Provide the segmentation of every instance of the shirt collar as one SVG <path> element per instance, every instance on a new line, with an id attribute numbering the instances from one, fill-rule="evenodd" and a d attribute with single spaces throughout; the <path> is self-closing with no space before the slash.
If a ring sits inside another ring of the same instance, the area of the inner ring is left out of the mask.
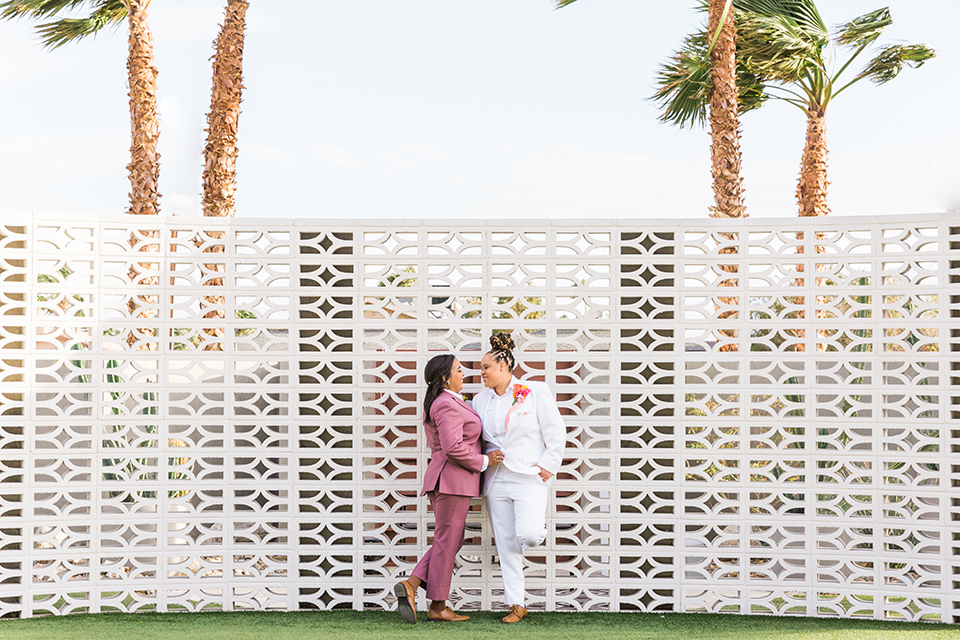
<path id="1" fill-rule="evenodd" d="M 498 396 L 495 391 L 491 388 L 491 392 L 495 398 L 502 398 L 508 396 L 512 397 L 512 391 L 515 385 L 522 384 L 515 376 L 512 376 L 506 390 L 502 396 Z"/>

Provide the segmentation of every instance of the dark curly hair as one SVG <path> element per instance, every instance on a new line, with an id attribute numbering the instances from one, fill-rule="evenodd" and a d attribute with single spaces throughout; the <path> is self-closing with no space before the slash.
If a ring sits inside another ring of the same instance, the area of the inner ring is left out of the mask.
<path id="1" fill-rule="evenodd" d="M 516 365 L 516 361 L 512 352 L 516 347 L 515 343 L 509 333 L 498 333 L 491 336 L 489 340 L 492 347 L 488 354 L 493 356 L 495 362 L 502 362 L 506 364 L 508 370 L 512 371 Z"/>

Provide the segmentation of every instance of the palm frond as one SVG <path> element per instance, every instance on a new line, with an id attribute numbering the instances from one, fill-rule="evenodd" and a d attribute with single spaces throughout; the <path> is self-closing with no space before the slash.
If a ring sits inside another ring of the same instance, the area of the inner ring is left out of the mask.
<path id="1" fill-rule="evenodd" d="M 96 33 L 107 27 L 117 25 L 126 18 L 126 11 L 117 14 L 103 13 L 95 14 L 89 18 L 73 19 L 64 19 L 39 25 L 36 30 L 44 46 L 50 48 L 57 48 L 66 44 Z"/>
<path id="2" fill-rule="evenodd" d="M 98 0 L 89 16 L 85 18 L 63 18 L 38 25 L 36 30 L 44 47 L 57 48 L 66 44 L 96 33 L 108 27 L 114 26 L 125 20 L 128 14 L 128 9 L 124 0 Z"/>
<path id="3" fill-rule="evenodd" d="M 710 93 L 712 89 L 711 64 L 707 48 L 707 33 L 701 32 L 687 37 L 684 48 L 677 52 L 659 70 L 657 80 L 658 88 L 652 99 L 661 106 L 661 121 L 684 127 L 706 124 L 707 118 L 707 110 L 710 100 Z"/>
<path id="4" fill-rule="evenodd" d="M 746 69 L 746 67 L 738 62 L 737 71 L 738 109 L 741 114 L 751 111 L 760 107 L 771 97 L 767 87 L 762 78 Z"/>
<path id="5" fill-rule="evenodd" d="M 821 62 L 822 52 L 829 42 L 825 36 L 804 30 L 793 18 L 783 15 L 771 15 L 743 12 L 737 14 L 737 55 L 747 69 L 764 79 L 782 82 L 798 82 L 810 67 Z"/>
<path id="6" fill-rule="evenodd" d="M 734 0 L 733 6 L 736 10 L 769 17 L 778 16 L 789 18 L 801 29 L 809 33 L 811 37 L 828 38 L 829 34 L 827 27 L 818 12 L 813 0 Z"/>
<path id="7" fill-rule="evenodd" d="M 920 44 L 916 45 L 891 45 L 881 49 L 854 81 L 868 78 L 876 84 L 883 84 L 895 78 L 902 70 L 905 64 L 915 69 L 922 66 L 925 62 L 935 56 L 936 52 L 925 45 Z"/>
<path id="8" fill-rule="evenodd" d="M 127 6 L 124 0 L 9 0 L 0 4 L 0 18 L 24 17 L 36 20 L 54 18 L 38 25 L 36 31 L 40 37 L 42 45 L 49 48 L 55 48 L 95 33 L 107 27 L 115 25 L 124 20 L 128 12 Z M 87 17 L 64 17 L 74 11 L 86 5 L 90 12 Z"/>
<path id="9" fill-rule="evenodd" d="M 555 0 L 556 6 L 557 9 L 567 6 L 577 1 L 575 0 Z"/>
<path id="10" fill-rule="evenodd" d="M 89 0 L 7 0 L 0 3 L 0 18 L 4 19 L 21 18 L 47 18 L 77 8 Z"/>
<path id="11" fill-rule="evenodd" d="M 854 19 L 840 26 L 836 34 L 836 40 L 839 45 L 852 47 L 858 49 L 870 45 L 878 39 L 884 28 L 892 24 L 892 18 L 888 8 L 882 8 Z"/>

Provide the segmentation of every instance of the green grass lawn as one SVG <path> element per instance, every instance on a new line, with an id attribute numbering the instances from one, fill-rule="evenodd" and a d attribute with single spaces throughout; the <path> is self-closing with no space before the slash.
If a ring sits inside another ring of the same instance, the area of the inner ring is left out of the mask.
<path id="1" fill-rule="evenodd" d="M 501 612 L 474 612 L 470 621 L 462 623 L 430 623 L 423 620 L 415 626 L 403 623 L 396 612 L 338 612 L 260 612 L 181 614 L 121 614 L 79 615 L 0 621 L 0 639 L 21 640 L 226 640 L 273 640 L 312 639 L 361 640 L 452 638 L 460 640 L 487 639 L 601 640 L 614 639 L 647 640 L 750 640 L 830 640 L 835 639 L 864 640 L 887 639 L 960 640 L 960 626 L 902 623 L 841 619 L 787 618 L 752 616 L 679 614 L 535 613 L 518 625 L 506 626 L 500 623 Z"/>

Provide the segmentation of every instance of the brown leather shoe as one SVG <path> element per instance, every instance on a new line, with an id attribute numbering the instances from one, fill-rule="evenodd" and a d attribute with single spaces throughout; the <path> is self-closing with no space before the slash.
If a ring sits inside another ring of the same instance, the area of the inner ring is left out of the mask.
<path id="1" fill-rule="evenodd" d="M 527 610 L 523 607 L 519 605 L 512 605 L 509 612 L 502 620 L 503 623 L 511 624 L 518 622 L 527 616 Z"/>
<path id="2" fill-rule="evenodd" d="M 431 621 L 435 621 L 456 622 L 469 620 L 469 616 L 465 616 L 457 614 L 448 606 L 442 611 L 438 612 L 432 609 L 428 609 L 427 615 L 427 619 Z"/>
<path id="3" fill-rule="evenodd" d="M 414 625 L 417 621 L 417 616 L 415 600 L 415 590 L 405 579 L 395 585 L 394 592 L 397 598 L 398 609 L 405 621 Z"/>

